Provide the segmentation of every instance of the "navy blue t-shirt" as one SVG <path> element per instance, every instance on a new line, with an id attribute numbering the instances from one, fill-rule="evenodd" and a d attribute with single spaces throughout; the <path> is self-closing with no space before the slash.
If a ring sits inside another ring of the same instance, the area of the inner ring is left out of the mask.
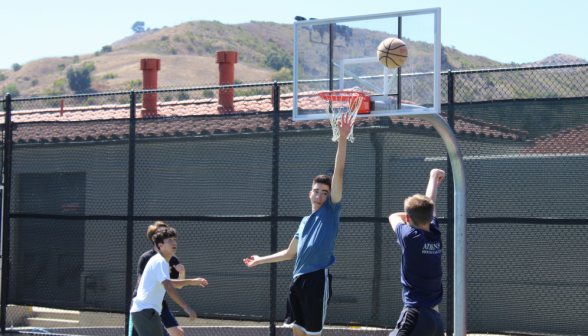
<path id="1" fill-rule="evenodd" d="M 429 232 L 419 229 L 414 228 L 404 223 L 399 223 L 396 227 L 397 241 L 402 250 L 401 275 L 401 280 L 403 287 L 403 301 L 406 307 L 433 307 L 437 305 L 442 301 L 443 291 L 441 280 L 442 276 L 442 268 L 441 264 L 442 250 L 441 231 L 440 233 L 438 222 L 436 216 L 431 223 Z"/>
<path id="2" fill-rule="evenodd" d="M 310 273 L 331 266 L 336 260 L 334 253 L 335 245 L 339 229 L 339 221 L 341 210 L 341 201 L 333 205 L 331 203 L 331 197 L 316 211 L 309 216 L 303 218 L 294 237 L 298 242 L 297 257 L 293 274 L 294 278 L 302 274 Z"/>

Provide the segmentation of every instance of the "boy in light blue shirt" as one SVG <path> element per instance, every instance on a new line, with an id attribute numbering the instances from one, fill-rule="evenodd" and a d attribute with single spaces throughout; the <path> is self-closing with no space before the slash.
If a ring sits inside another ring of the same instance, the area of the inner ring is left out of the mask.
<path id="1" fill-rule="evenodd" d="M 339 132 L 339 139 L 334 171 L 332 179 L 325 175 L 319 175 L 313 181 L 312 189 L 309 194 L 313 214 L 303 218 L 297 231 L 287 249 L 271 255 L 262 257 L 255 255 L 243 260 L 248 267 L 252 267 L 262 264 L 290 260 L 297 256 L 296 262 L 287 300 L 287 310 L 285 323 L 292 325 L 294 336 L 320 335 L 323 328 L 331 292 L 331 282 L 332 278 L 327 269 L 335 262 L 334 249 L 339 229 L 339 219 L 341 211 L 342 186 L 344 165 L 346 153 L 347 137 L 351 131 L 353 124 L 352 118 L 348 115 L 344 115 L 338 124 Z"/>

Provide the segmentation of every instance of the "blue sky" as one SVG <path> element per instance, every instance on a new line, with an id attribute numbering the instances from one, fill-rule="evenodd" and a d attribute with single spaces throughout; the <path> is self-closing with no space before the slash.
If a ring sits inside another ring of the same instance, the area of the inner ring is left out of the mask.
<path id="1" fill-rule="evenodd" d="M 521 0 L 466 1 L 462 0 L 410 0 L 334 1 L 300 0 L 291 1 L 245 0 L 206 1 L 200 0 L 141 1 L 103 0 L 93 2 L 66 0 L 44 1 L 22 0 L 10 6 L 3 6 L 0 28 L 2 35 L 0 50 L 0 69 L 7 69 L 14 63 L 24 64 L 29 61 L 45 57 L 82 55 L 95 51 L 133 33 L 130 28 L 135 21 L 144 21 L 147 27 L 156 28 L 175 25 L 192 20 L 216 20 L 227 24 L 248 22 L 252 20 L 291 23 L 296 15 L 320 18 L 339 17 L 437 7 L 442 7 L 442 41 L 444 45 L 453 46 L 465 53 L 484 56 L 500 62 L 533 62 L 557 53 L 570 54 L 588 60 L 588 44 L 583 42 L 588 28 L 588 0 L 531 1 Z"/>

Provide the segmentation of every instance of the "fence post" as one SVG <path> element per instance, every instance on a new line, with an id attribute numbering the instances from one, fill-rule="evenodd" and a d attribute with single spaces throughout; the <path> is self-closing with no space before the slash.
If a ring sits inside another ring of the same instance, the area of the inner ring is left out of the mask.
<path id="1" fill-rule="evenodd" d="M 1 333 L 5 335 L 6 329 L 7 306 L 10 264 L 9 256 L 10 246 L 10 207 L 11 185 L 11 170 L 12 148 L 12 140 L 11 105 L 12 97 L 8 92 L 5 99 L 5 114 L 4 151 L 4 166 L 3 168 L 4 174 L 3 178 L 4 192 L 2 215 L 2 248 L 1 265 L 2 269 L 1 290 L 1 302 L 0 325 Z"/>
<path id="2" fill-rule="evenodd" d="M 132 266 L 133 256 L 134 208 L 134 191 L 135 149 L 135 133 L 136 111 L 136 94 L 133 89 L 130 94 L 130 110 L 129 133 L 129 145 L 128 168 L 128 194 L 127 217 L 127 234 L 126 257 L 126 273 L 125 282 L 126 286 L 125 305 L 125 335 L 129 335 L 129 329 L 130 309 L 133 291 L 133 264 Z"/>
<path id="3" fill-rule="evenodd" d="M 446 240 L 447 246 L 447 278 L 446 311 L 447 315 L 446 322 L 446 336 L 452 336 L 454 332 L 454 246 L 454 221 L 455 217 L 454 192 L 454 183 L 451 162 L 448 154 L 447 159 L 446 177 L 447 181 L 447 236 Z M 454 75 L 449 69 L 448 74 L 448 104 L 447 123 L 455 135 L 454 108 Z"/>
<path id="4" fill-rule="evenodd" d="M 279 153 L 280 109 L 280 88 L 275 80 L 272 87 L 273 111 L 272 164 L 272 190 L 271 213 L 271 254 L 276 253 L 278 248 L 277 244 L 278 238 L 278 211 L 279 201 L 278 197 L 279 187 Z M 276 336 L 276 325 L 275 327 L 277 304 L 277 263 L 272 263 L 270 267 L 270 323 L 269 336 Z"/>
<path id="5" fill-rule="evenodd" d="M 380 298 L 381 278 L 382 256 L 382 222 L 374 222 L 373 245 L 373 266 L 372 295 L 371 320 L 377 324 L 379 319 Z M 378 137 L 376 132 L 370 132 L 370 138 L 375 154 L 375 181 L 374 179 L 375 187 L 374 218 L 378 218 L 382 217 L 383 205 L 383 185 L 382 181 L 383 175 L 383 147 Z"/>

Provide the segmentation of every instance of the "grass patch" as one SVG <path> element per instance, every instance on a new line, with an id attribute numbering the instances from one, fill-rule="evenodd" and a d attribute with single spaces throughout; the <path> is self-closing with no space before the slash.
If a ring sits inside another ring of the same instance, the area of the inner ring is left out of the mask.
<path id="1" fill-rule="evenodd" d="M 118 77 L 119 76 L 113 73 L 108 73 L 104 75 L 101 78 L 101 79 L 106 80 L 110 79 L 114 79 Z"/>
<path id="2" fill-rule="evenodd" d="M 62 91 L 66 83 L 66 78 L 61 78 L 55 81 L 54 82 L 52 86 L 54 87 L 52 88 L 61 88 Z"/>
<path id="3" fill-rule="evenodd" d="M 94 62 L 90 62 L 92 61 L 88 62 L 84 62 L 83 65 L 84 69 L 86 69 L 90 72 L 94 71 L 96 68 Z"/>
<path id="4" fill-rule="evenodd" d="M 135 89 L 140 89 L 142 86 L 142 81 L 141 79 L 138 79 L 129 81 L 123 83 L 124 87 L 128 90 Z"/>

